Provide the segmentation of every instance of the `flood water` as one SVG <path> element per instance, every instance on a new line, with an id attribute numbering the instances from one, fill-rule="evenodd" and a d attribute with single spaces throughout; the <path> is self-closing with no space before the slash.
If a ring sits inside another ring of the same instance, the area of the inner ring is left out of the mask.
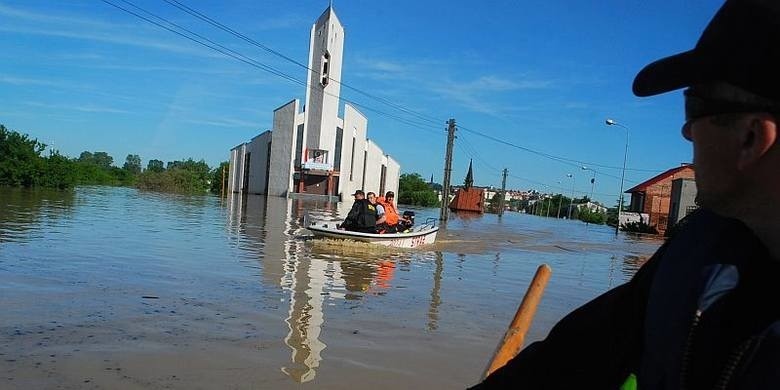
<path id="1" fill-rule="evenodd" d="M 573 308 L 628 279 L 662 242 L 614 234 L 613 228 L 508 212 L 503 216 L 452 216 L 432 248 L 388 253 L 363 247 L 333 247 L 312 239 L 302 226 L 304 213 L 317 220 L 345 216 L 347 206 L 249 195 L 222 200 L 209 196 L 180 196 L 109 187 L 82 187 L 68 193 L 0 188 L 0 389 L 59 388 L 145 389 L 150 388 L 223 389 L 460 388 L 476 383 L 517 308 L 538 264 L 548 263 L 553 271 L 526 341 L 542 338 L 554 323 Z M 438 209 L 415 209 L 418 221 L 438 215 Z"/>

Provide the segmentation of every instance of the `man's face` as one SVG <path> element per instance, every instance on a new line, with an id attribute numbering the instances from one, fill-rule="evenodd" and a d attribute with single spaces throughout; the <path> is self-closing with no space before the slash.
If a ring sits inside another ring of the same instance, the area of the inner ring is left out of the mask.
<path id="1" fill-rule="evenodd" d="M 373 204 L 377 203 L 376 202 L 376 196 L 373 194 L 369 194 L 368 197 L 369 202 Z"/>
<path id="2" fill-rule="evenodd" d="M 735 191 L 739 191 L 737 161 L 739 150 L 739 141 L 734 127 L 747 125 L 743 114 L 722 114 L 693 119 L 687 122 L 683 128 L 683 136 L 693 143 L 693 159 L 697 190 L 697 205 L 717 211 L 724 206 L 728 206 L 734 198 Z"/>
<path id="3" fill-rule="evenodd" d="M 363 194 L 362 194 L 359 193 L 354 195 L 356 201 L 357 200 L 361 200 L 365 199 Z"/>

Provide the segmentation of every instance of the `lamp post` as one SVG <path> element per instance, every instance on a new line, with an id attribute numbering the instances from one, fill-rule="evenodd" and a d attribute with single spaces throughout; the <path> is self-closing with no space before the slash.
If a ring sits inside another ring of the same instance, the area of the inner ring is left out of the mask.
<path id="1" fill-rule="evenodd" d="M 617 221 L 615 229 L 615 234 L 617 235 L 619 231 L 620 222 L 620 218 L 622 211 L 623 195 L 623 189 L 625 172 L 626 166 L 627 156 L 629 144 L 629 128 L 619 123 L 612 119 L 607 118 L 605 121 L 606 125 L 611 126 L 616 126 L 621 127 L 625 130 L 626 134 L 625 152 L 624 157 L 622 173 L 621 178 L 619 198 Z"/>
<path id="2" fill-rule="evenodd" d="M 557 213 L 556 218 L 560 219 L 560 211 L 562 200 L 562 194 L 559 194 L 559 199 Z M 560 185 L 561 183 L 561 181 L 557 181 L 557 184 Z"/>
<path id="3" fill-rule="evenodd" d="M 567 218 L 571 219 L 572 210 L 574 195 L 574 190 L 576 179 L 575 175 L 570 173 L 571 174 L 567 174 L 567 177 L 570 177 L 572 180 L 572 186 L 570 202 L 568 209 Z"/>
<path id="4" fill-rule="evenodd" d="M 588 170 L 592 172 L 592 176 L 590 181 L 591 183 L 591 190 L 589 199 L 592 203 L 593 201 L 593 195 L 595 183 L 595 179 L 596 171 L 586 166 L 582 166 L 581 169 L 584 170 Z"/>

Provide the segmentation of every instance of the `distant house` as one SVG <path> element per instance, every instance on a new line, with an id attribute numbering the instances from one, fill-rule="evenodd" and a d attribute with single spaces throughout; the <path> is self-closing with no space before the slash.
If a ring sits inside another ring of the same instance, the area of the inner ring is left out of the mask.
<path id="1" fill-rule="evenodd" d="M 587 209 L 591 212 L 600 213 L 605 213 L 607 212 L 607 208 L 601 204 L 590 201 L 589 201 L 585 203 L 581 203 L 574 205 L 580 210 Z"/>
<path id="2" fill-rule="evenodd" d="M 669 215 L 672 202 L 672 189 L 674 181 L 680 179 L 694 180 L 694 170 L 692 165 L 688 164 L 684 164 L 679 167 L 668 170 L 626 191 L 626 193 L 631 194 L 631 202 L 627 210 L 629 213 L 624 217 L 630 217 L 630 212 L 648 215 L 647 220 L 642 221 L 654 227 L 658 230 L 659 234 L 663 234 L 669 226 L 674 224 L 675 221 L 669 221 Z M 621 224 L 625 223 L 621 217 Z"/>
<path id="3" fill-rule="evenodd" d="M 450 210 L 455 211 L 464 211 L 482 213 L 484 212 L 484 195 L 485 191 L 481 188 L 473 186 L 473 178 L 472 163 L 470 162 L 466 178 L 464 182 L 464 186 L 456 190 L 455 195 L 449 205 Z"/>

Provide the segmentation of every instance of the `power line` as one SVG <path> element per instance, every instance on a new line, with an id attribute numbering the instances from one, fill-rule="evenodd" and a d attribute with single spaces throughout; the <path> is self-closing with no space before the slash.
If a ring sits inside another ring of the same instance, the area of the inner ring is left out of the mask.
<path id="1" fill-rule="evenodd" d="M 583 161 L 562 157 L 539 151 L 497 138 L 481 132 L 461 126 L 458 127 L 461 129 L 489 140 L 515 148 L 534 154 L 556 161 L 569 165 L 579 167 L 588 165 L 597 167 L 620 170 L 622 167 L 603 165 L 604 164 L 591 163 Z M 627 171 L 659 172 L 659 170 L 641 169 L 636 169 L 626 168 Z"/>
<path id="2" fill-rule="evenodd" d="M 311 68 L 304 64 L 245 35 L 197 10 L 190 7 L 177 0 L 164 0 L 165 2 L 190 15 L 208 23 L 270 53 L 286 60 L 300 67 L 316 74 L 320 74 L 320 72 Z M 431 116 L 425 115 L 390 101 L 382 97 L 374 95 L 360 89 L 351 86 L 338 80 L 332 79 L 335 82 L 346 88 L 378 101 L 423 120 L 436 124 L 441 123 L 440 120 Z M 618 170 L 622 168 L 600 164 L 585 162 L 552 155 L 517 145 L 491 137 L 476 131 L 459 126 L 463 129 L 488 138 L 494 141 L 518 148 L 544 157 L 562 162 L 567 161 L 581 165 L 588 165 L 596 167 Z M 658 170 L 632 169 L 628 168 L 627 170 L 650 172 L 658 172 Z M 617 177 L 602 173 L 604 175 L 617 178 Z"/>
<path id="3" fill-rule="evenodd" d="M 208 23 L 212 25 L 270 53 L 286 60 L 302 68 L 319 75 L 322 74 L 318 71 L 310 68 L 306 65 L 247 36 L 204 14 L 184 4 L 177 0 L 163 0 L 167 3 L 192 16 Z M 410 109 L 379 96 L 377 96 L 332 78 L 330 79 L 346 88 L 390 106 L 401 111 L 425 121 L 437 124 L 442 123 L 439 119 L 431 117 Z"/>
<path id="4" fill-rule="evenodd" d="M 482 165 L 497 173 L 502 171 L 484 160 L 474 147 L 468 140 L 464 133 L 461 133 L 459 137 L 465 142 L 457 143 L 454 146 L 462 151 L 470 157 L 477 160 Z M 562 187 L 554 186 L 524 177 L 518 176 L 511 173 L 507 176 L 533 184 L 551 188 L 555 188 L 564 191 L 568 191 L 568 189 Z M 610 175 L 594 170 L 594 171 L 602 176 L 608 176 L 619 180 L 619 177 Z M 615 194 L 598 193 L 594 192 L 593 195 L 610 196 Z M 578 193 L 589 194 L 591 193 L 588 191 L 574 191 Z"/>
<path id="5" fill-rule="evenodd" d="M 297 84 L 308 88 L 312 88 L 307 83 L 234 50 L 226 47 L 205 37 L 144 9 L 129 1 L 125 0 L 119 0 L 125 3 L 140 11 L 181 30 L 179 31 L 164 25 L 158 22 L 112 2 L 108 0 L 101 0 L 101 1 L 147 22 L 220 53 L 227 56 L 285 79 Z M 430 124 L 417 122 L 407 118 L 400 117 L 336 95 L 323 91 L 324 94 L 338 98 L 343 101 L 365 110 L 390 118 L 405 124 L 420 128 L 424 127 L 431 128 L 437 128 Z"/>
<path id="6" fill-rule="evenodd" d="M 107 0 L 101 1 L 136 17 L 222 54 L 240 61 L 307 88 L 315 88 L 307 83 L 270 66 L 229 48 L 144 9 L 127 0 L 119 0 L 138 10 L 180 30 L 186 32 L 186 34 L 164 25 Z M 338 80 L 330 79 L 343 86 L 421 120 L 425 123 L 395 115 L 370 107 L 364 104 L 323 91 L 327 95 L 332 96 L 360 108 L 437 135 L 442 133 L 439 127 L 432 124 L 442 122 L 430 116 L 425 115 L 380 97 L 342 83 Z M 176 0 L 163 0 L 169 4 L 189 14 L 286 60 L 315 73 L 320 74 L 317 71 L 232 29 L 200 12 L 191 8 Z M 475 130 L 459 126 L 462 129 L 492 141 L 512 147 L 555 161 L 568 165 L 578 167 L 585 165 L 609 169 L 620 169 L 622 168 L 602 164 L 586 162 L 562 157 L 539 151 L 497 138 Z M 474 147 L 469 145 L 477 159 L 490 168 L 499 171 L 479 156 Z M 626 171 L 649 172 L 660 172 L 657 170 L 627 168 Z M 618 177 L 601 172 L 601 176 Z"/>

